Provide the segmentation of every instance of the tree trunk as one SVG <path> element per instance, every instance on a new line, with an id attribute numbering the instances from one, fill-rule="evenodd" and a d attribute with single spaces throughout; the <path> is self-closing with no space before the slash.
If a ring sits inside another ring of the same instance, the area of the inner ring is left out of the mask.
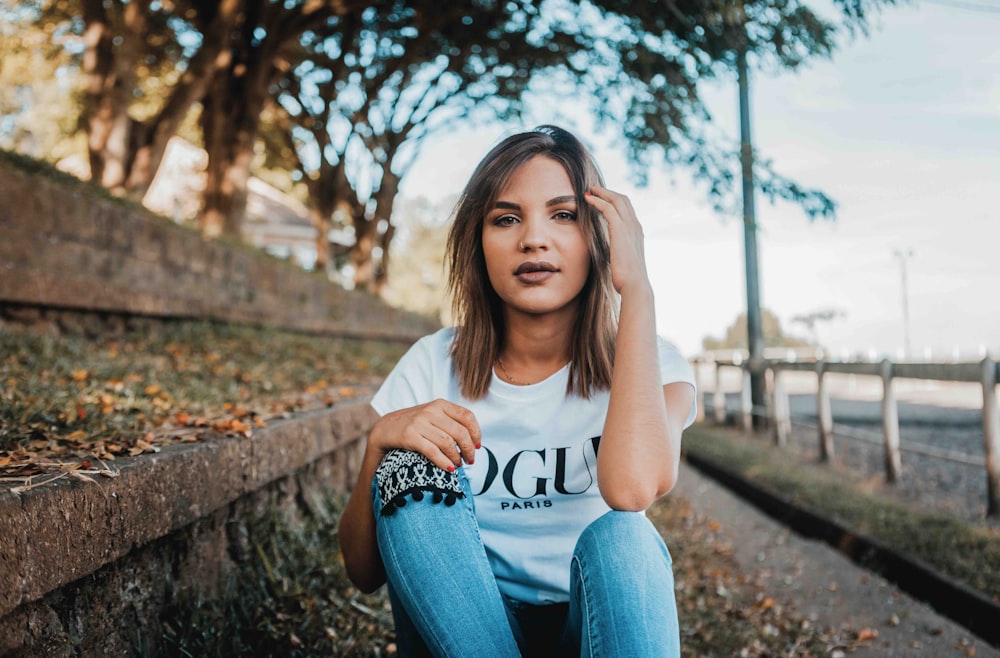
<path id="1" fill-rule="evenodd" d="M 324 158 L 320 165 L 318 173 L 315 179 L 309 179 L 308 189 L 310 199 L 312 223 L 316 228 L 316 247 L 317 257 L 315 269 L 325 271 L 329 268 L 331 259 L 331 252 L 329 240 L 329 232 L 332 227 L 332 218 L 341 197 L 341 191 L 346 181 L 344 170 L 344 160 L 342 156 L 336 164 L 332 164 Z"/>
<path id="2" fill-rule="evenodd" d="M 380 297 L 383 295 L 388 282 L 390 259 L 390 245 L 395 232 L 395 226 L 390 223 L 385 232 L 381 235 L 380 244 L 382 251 L 382 258 L 380 266 L 377 269 L 372 292 Z"/>
<path id="3" fill-rule="evenodd" d="M 385 249 L 389 244 L 379 232 L 380 221 L 385 220 L 387 230 L 400 180 L 386 165 L 380 185 L 374 196 L 375 207 L 371 217 L 355 218 L 356 243 L 351 251 L 351 261 L 355 268 L 355 289 L 364 289 L 374 293 L 385 283 L 385 273 L 380 274 L 373 260 L 374 247 L 384 243 L 382 259 L 386 260 Z M 382 284 L 378 283 L 378 276 L 383 276 Z"/>
<path id="4" fill-rule="evenodd" d="M 316 258 L 314 269 L 316 271 L 326 271 L 330 268 L 331 254 L 329 239 L 329 232 L 332 227 L 332 223 L 331 214 L 324 213 L 324 211 L 313 205 L 310 211 L 312 222 L 316 230 L 315 242 Z"/>
<path id="5" fill-rule="evenodd" d="M 202 100 L 215 72 L 228 67 L 231 63 L 230 34 L 242 11 L 243 0 L 222 0 L 215 9 L 215 13 L 206 19 L 203 30 L 201 47 L 188 64 L 164 105 L 157 115 L 144 124 L 137 124 L 133 131 L 131 163 L 125 183 L 128 193 L 140 199 L 147 191 L 160 165 L 169 141 L 177 131 L 194 104 Z"/>
<path id="6" fill-rule="evenodd" d="M 156 174 L 167 145 L 194 104 L 202 98 L 208 83 L 217 67 L 229 65 L 227 48 L 233 24 L 241 11 L 242 0 L 222 0 L 206 20 L 200 49 L 191 60 L 159 112 L 146 122 L 136 121 L 128 113 L 137 84 L 135 71 L 144 53 L 150 0 L 137 0 L 123 5 L 119 0 L 107 5 L 101 0 L 84 0 L 85 38 L 86 47 L 83 68 L 89 80 L 83 118 L 87 130 L 91 179 L 117 194 L 127 194 L 138 199 L 144 195 Z M 108 6 L 121 13 L 122 30 L 116 35 L 114 22 L 108 14 Z"/>
<path id="7" fill-rule="evenodd" d="M 370 288 L 371 292 L 380 296 L 387 285 L 389 272 L 390 252 L 390 245 L 396 229 L 391 222 L 395 200 L 398 195 L 400 177 L 393 173 L 386 166 L 379 190 L 376 196 L 376 206 L 375 213 L 377 226 L 380 220 L 385 220 L 386 224 L 385 229 L 378 237 L 378 241 L 381 248 L 381 261 L 375 269 L 375 275 Z"/>
<path id="8" fill-rule="evenodd" d="M 355 288 L 369 290 L 374 280 L 374 265 L 372 259 L 372 254 L 376 238 L 376 223 L 373 219 L 366 217 L 364 206 L 359 206 L 354 209 L 352 221 L 355 231 L 355 243 L 351 248 L 349 255 L 350 262 L 354 268 L 354 280 Z"/>
<path id="9" fill-rule="evenodd" d="M 125 193 L 125 180 L 131 163 L 133 122 L 128 113 L 133 92 L 136 86 L 135 69 L 142 51 L 142 42 L 150 0 L 138 0 L 124 6 L 118 1 L 109 6 L 122 13 L 123 30 L 117 35 L 107 5 L 101 0 L 83 0 L 83 12 L 86 25 L 83 69 L 87 79 L 87 89 L 84 107 L 84 121 L 87 130 L 91 179 L 117 194 Z"/>
<path id="10" fill-rule="evenodd" d="M 247 189 L 254 153 L 254 143 L 263 106 L 260 95 L 248 91 L 241 76 L 225 72 L 216 77 L 203 103 L 202 128 L 208 159 L 202 211 L 199 220 L 202 233 L 212 239 L 221 235 L 239 238 L 247 203 Z M 230 98 L 244 98 L 243 103 L 231 103 Z"/>
<path id="11" fill-rule="evenodd" d="M 243 219 L 247 203 L 247 189 L 253 153 L 251 149 L 234 146 L 221 157 L 218 153 L 214 159 L 210 159 L 206 173 L 206 188 L 204 192 L 202 213 L 199 221 L 203 235 L 208 238 L 216 238 L 221 236 L 240 237 Z"/>

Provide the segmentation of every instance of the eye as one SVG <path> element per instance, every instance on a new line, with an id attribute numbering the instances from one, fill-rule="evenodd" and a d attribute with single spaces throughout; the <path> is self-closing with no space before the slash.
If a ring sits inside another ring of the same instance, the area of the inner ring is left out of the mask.
<path id="1" fill-rule="evenodd" d="M 557 211 L 553 216 L 554 219 L 562 221 L 576 221 L 577 217 L 576 212 L 566 210 Z"/>
<path id="2" fill-rule="evenodd" d="M 504 215 L 501 215 L 493 219 L 493 224 L 496 226 L 509 226 L 514 224 L 519 221 L 517 217 L 513 215 L 508 214 Z"/>

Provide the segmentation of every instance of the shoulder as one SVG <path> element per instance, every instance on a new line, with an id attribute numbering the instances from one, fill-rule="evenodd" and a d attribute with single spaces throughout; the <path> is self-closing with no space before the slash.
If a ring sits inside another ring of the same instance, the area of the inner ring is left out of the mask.
<path id="1" fill-rule="evenodd" d="M 403 408 L 410 407 L 427 402 L 442 395 L 447 386 L 447 374 L 450 370 L 450 345 L 454 330 L 447 328 L 423 337 L 415 342 L 400 359 L 373 397 L 371 405 L 381 415 Z"/>
<path id="2" fill-rule="evenodd" d="M 678 382 L 686 382 L 694 385 L 694 371 L 688 360 L 674 344 L 657 335 L 658 354 L 663 384 Z"/>
<path id="3" fill-rule="evenodd" d="M 454 328 L 448 327 L 439 330 L 432 334 L 423 336 L 410 346 L 394 367 L 394 371 L 405 372 L 420 371 L 431 372 L 450 360 L 450 347 L 454 334 Z"/>
<path id="4" fill-rule="evenodd" d="M 432 334 L 427 335 L 419 339 L 410 349 L 407 354 L 411 353 L 422 355 L 435 360 L 445 359 L 449 358 L 451 347 L 456 331 L 455 327 L 445 327 Z"/>
<path id="5" fill-rule="evenodd" d="M 684 359 L 683 355 L 675 345 L 661 336 L 657 335 L 657 343 L 658 351 L 661 361 L 665 358 L 674 359 Z"/>

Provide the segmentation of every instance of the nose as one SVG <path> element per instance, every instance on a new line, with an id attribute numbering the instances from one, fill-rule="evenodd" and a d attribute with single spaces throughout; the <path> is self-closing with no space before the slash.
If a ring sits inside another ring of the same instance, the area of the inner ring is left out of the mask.
<path id="1" fill-rule="evenodd" d="M 548 223 L 543 219 L 528 217 L 524 217 L 521 224 L 522 229 L 518 246 L 520 251 L 526 253 L 537 250 L 547 250 L 549 246 Z"/>

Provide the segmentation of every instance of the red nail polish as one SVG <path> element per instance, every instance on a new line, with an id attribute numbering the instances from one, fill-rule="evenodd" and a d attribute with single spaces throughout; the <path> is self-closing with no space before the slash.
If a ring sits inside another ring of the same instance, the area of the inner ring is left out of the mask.
<path id="1" fill-rule="evenodd" d="M 454 472 L 455 468 L 454 465 L 449 465 L 446 469 L 450 472 Z"/>

